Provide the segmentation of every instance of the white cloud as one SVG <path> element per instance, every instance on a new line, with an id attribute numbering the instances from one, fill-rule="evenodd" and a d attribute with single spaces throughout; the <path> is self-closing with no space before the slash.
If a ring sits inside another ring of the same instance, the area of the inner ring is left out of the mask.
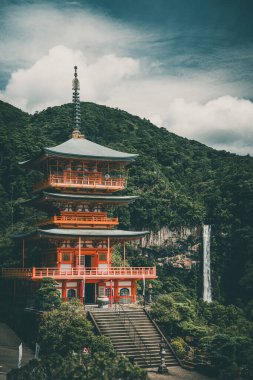
<path id="1" fill-rule="evenodd" d="M 68 102 L 72 101 L 71 84 L 73 73 L 73 65 L 79 66 L 79 78 L 82 84 L 81 89 L 81 98 L 91 101 L 101 101 L 106 100 L 115 87 L 126 78 L 136 75 L 139 69 L 139 61 L 128 57 L 121 57 L 111 54 L 102 56 L 92 63 L 89 62 L 80 50 L 73 50 L 60 45 L 50 49 L 48 53 L 27 69 L 20 69 L 13 73 L 9 82 L 5 90 L 0 95 L 1 99 L 27 111 L 31 112 L 44 109 L 49 106 L 59 105 Z"/>
<path id="2" fill-rule="evenodd" d="M 6 8 L 0 43 L 0 51 L 5 51 L 0 56 L 0 63 L 4 69 L 11 67 L 12 73 L 6 87 L 0 94 L 0 98 L 29 112 L 44 109 L 49 106 L 59 105 L 71 101 L 71 84 L 73 73 L 73 66 L 77 64 L 81 87 L 81 101 L 91 101 L 126 110 L 131 113 L 147 118 L 159 126 L 165 126 L 168 130 L 191 139 L 195 139 L 218 149 L 224 149 L 241 154 L 253 153 L 253 135 L 251 131 L 253 123 L 253 104 L 248 101 L 234 96 L 242 96 L 241 89 L 230 83 L 224 83 L 224 72 L 216 71 L 202 73 L 192 70 L 182 77 L 170 76 L 163 70 L 163 66 L 156 56 L 152 62 L 152 54 L 148 50 L 151 35 L 123 23 L 119 23 L 112 19 L 77 7 L 58 9 L 48 5 L 39 5 L 14 6 Z M 141 52 L 144 55 L 147 50 L 147 55 L 140 57 Z"/>
<path id="3" fill-rule="evenodd" d="M 1 17 L 1 28 L 0 51 L 5 53 L 0 55 L 0 63 L 3 65 L 20 65 L 27 67 L 39 59 L 46 54 L 50 48 L 59 45 L 63 45 L 74 50 L 82 50 L 89 59 L 95 58 L 99 55 L 114 53 L 120 54 L 135 45 L 138 40 L 144 40 L 148 37 L 133 28 L 127 28 L 126 26 L 106 17 L 88 10 L 74 7 L 63 8 L 59 9 L 48 4 L 32 5 L 27 5 L 11 6 L 6 8 Z"/>
<path id="4" fill-rule="evenodd" d="M 169 104 L 166 114 L 164 115 L 160 125 L 165 127 L 170 131 L 182 136 L 202 142 L 217 149 L 221 149 L 240 154 L 253 154 L 253 103 L 248 100 L 240 99 L 230 96 L 223 96 L 202 104 L 198 102 L 187 102 L 183 99 L 176 99 Z"/>

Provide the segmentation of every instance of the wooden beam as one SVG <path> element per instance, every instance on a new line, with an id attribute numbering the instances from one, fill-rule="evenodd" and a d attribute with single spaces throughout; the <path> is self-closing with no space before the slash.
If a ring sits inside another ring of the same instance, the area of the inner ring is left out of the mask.
<path id="1" fill-rule="evenodd" d="M 108 267 L 109 269 L 110 263 L 110 237 L 108 237 L 108 239 L 107 246 L 108 244 L 107 251 L 107 259 Z"/>
<path id="2" fill-rule="evenodd" d="M 78 264 L 79 267 L 79 271 L 80 270 L 81 258 L 81 238 L 79 235 L 78 250 L 78 257 L 79 263 L 78 261 L 79 266 Z"/>
<path id="3" fill-rule="evenodd" d="M 124 267 L 126 267 L 126 253 L 125 240 L 123 242 L 123 259 Z"/>

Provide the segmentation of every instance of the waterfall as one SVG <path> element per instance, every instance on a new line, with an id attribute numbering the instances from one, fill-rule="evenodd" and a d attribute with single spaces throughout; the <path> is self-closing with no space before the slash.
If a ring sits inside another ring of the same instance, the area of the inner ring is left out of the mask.
<path id="1" fill-rule="evenodd" d="M 210 257 L 210 246 L 211 226 L 209 225 L 204 225 L 203 228 L 203 288 L 203 300 L 209 303 L 212 302 L 211 285 L 211 278 Z"/>

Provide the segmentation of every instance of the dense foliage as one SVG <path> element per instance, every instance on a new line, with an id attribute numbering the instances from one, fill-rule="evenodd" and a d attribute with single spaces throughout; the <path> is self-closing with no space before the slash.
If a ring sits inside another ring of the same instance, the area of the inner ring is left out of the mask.
<path id="1" fill-rule="evenodd" d="M 189 271 L 173 269 L 168 265 L 158 268 L 159 279 L 153 282 L 153 296 L 164 293 L 155 304 L 153 310 L 154 315 L 173 338 L 173 344 L 182 357 L 191 346 L 203 350 L 220 373 L 239 373 L 246 366 L 248 373 L 252 373 L 249 363 L 252 357 L 252 331 L 253 309 L 252 293 L 253 285 L 253 158 L 249 156 L 242 157 L 209 148 L 200 143 L 176 136 L 163 128 L 157 128 L 148 121 L 119 110 L 90 103 L 81 103 L 82 119 L 81 131 L 88 139 L 115 149 L 139 154 L 138 160 L 130 167 L 127 193 L 139 195 L 139 199 L 127 208 L 123 207 L 116 210 L 121 221 L 121 227 L 125 228 L 148 229 L 158 231 L 165 226 L 171 229 L 178 229 L 182 227 L 200 227 L 204 223 L 212 224 L 212 252 L 211 259 L 213 292 L 216 300 L 224 302 L 227 306 L 215 302 L 211 305 L 206 305 L 196 299 L 201 283 L 201 266 Z M 39 177 L 38 173 L 26 172 L 18 166 L 18 161 L 23 161 L 40 151 L 42 147 L 56 145 L 70 138 L 72 127 L 72 106 L 69 104 L 48 109 L 33 115 L 27 114 L 5 103 L 0 102 L 0 197 L 0 227 L 2 234 L 0 240 L 0 266 L 21 265 L 21 248 L 10 240 L 12 233 L 33 228 L 40 216 L 38 211 L 26 209 L 22 206 L 22 200 L 31 197 L 31 188 Z M 150 247 L 139 252 L 133 251 L 127 246 L 127 256 L 130 265 L 152 265 L 160 255 L 174 255 L 174 248 L 168 247 L 157 249 Z M 73 353 L 69 352 L 64 358 L 67 374 L 71 367 L 70 363 L 74 362 Z M 114 261 L 122 265 L 122 261 L 116 251 Z M 85 367 L 84 358 L 75 362 Z M 192 337 L 193 342 L 187 342 L 186 336 Z M 86 327 L 77 323 L 77 329 Z M 51 360 L 61 361 L 60 356 Z M 48 362 L 46 368 L 51 368 Z"/>
<path id="2" fill-rule="evenodd" d="M 137 366 L 132 364 L 126 357 L 116 354 L 109 339 L 105 337 L 95 335 L 93 329 L 92 325 L 87 319 L 84 313 L 82 305 L 78 301 L 73 301 L 61 305 L 60 307 L 43 314 L 39 327 L 40 359 L 31 361 L 25 366 L 19 370 L 13 370 L 8 378 L 18 380 L 32 380 L 37 379 L 44 380 L 48 379 L 55 380 L 66 380 L 70 379 L 85 380 L 118 380 L 122 379 L 129 380 L 146 380 L 146 372 Z"/>
<path id="3" fill-rule="evenodd" d="M 139 157 L 131 167 L 127 193 L 140 195 L 139 199 L 128 207 L 121 208 L 117 211 L 121 221 L 121 227 L 143 228 L 157 231 L 164 226 L 174 229 L 184 226 L 201 226 L 203 222 L 212 224 L 212 261 L 214 290 L 216 298 L 230 302 L 250 302 L 253 286 L 253 260 L 252 255 L 253 241 L 253 158 L 248 156 L 242 157 L 209 148 L 200 143 L 176 136 L 163 128 L 157 128 L 147 120 L 131 115 L 126 112 L 90 103 L 81 103 L 82 119 L 82 131 L 88 139 L 107 146 L 124 151 L 138 153 Z M 26 172 L 19 167 L 18 162 L 27 159 L 38 152 L 42 147 L 55 145 L 64 141 L 72 134 L 72 104 L 49 108 L 33 115 L 29 115 L 6 103 L 0 101 L 0 194 L 1 198 L 0 215 L 2 236 L 0 241 L 1 251 L 0 261 L 1 265 L 20 264 L 21 255 L 17 254 L 17 247 L 13 248 L 9 238 L 12 232 L 34 227 L 39 216 L 34 210 L 24 209 L 21 201 L 30 197 L 32 185 L 38 177 L 38 173 Z"/>
<path id="4" fill-rule="evenodd" d="M 190 360 L 198 367 L 204 367 L 210 374 L 210 371 L 221 379 L 235 379 L 239 378 L 251 379 L 253 376 L 253 320 L 248 318 L 245 312 L 241 309 L 233 305 L 223 305 L 216 302 L 208 304 L 191 296 L 187 288 L 181 285 L 180 291 L 173 290 L 160 295 L 153 304 L 151 312 L 154 319 L 159 323 L 163 330 L 171 341 L 172 346 L 180 358 Z M 176 284 L 179 280 L 171 278 L 169 285 Z"/>
<path id="5" fill-rule="evenodd" d="M 56 287 L 57 283 L 54 279 L 50 278 L 43 278 L 41 282 L 41 286 L 40 287 L 37 291 L 35 302 L 35 306 L 38 310 L 43 311 L 48 311 L 53 309 L 56 307 L 60 306 L 61 302 L 61 299 L 59 291 L 57 291 Z"/>

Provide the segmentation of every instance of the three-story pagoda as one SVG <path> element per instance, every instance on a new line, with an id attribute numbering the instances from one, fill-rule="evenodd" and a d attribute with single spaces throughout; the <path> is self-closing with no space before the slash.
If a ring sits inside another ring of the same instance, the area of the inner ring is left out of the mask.
<path id="1" fill-rule="evenodd" d="M 61 144 L 50 148 L 46 148 L 36 157 L 21 163 L 24 168 L 41 171 L 44 177 L 43 181 L 35 185 L 34 189 L 35 197 L 25 203 L 48 212 L 48 218 L 40 222 L 37 229 L 31 233 L 19 235 L 23 242 L 23 268 L 3 269 L 3 277 L 10 280 L 9 284 L 16 296 L 25 292 L 30 297 L 40 285 L 41 280 L 45 277 L 50 277 L 56 280 L 63 300 L 75 297 L 86 303 L 95 303 L 98 296 L 108 296 L 111 303 L 123 302 L 132 303 L 136 302 L 136 284 L 138 280 L 156 278 L 156 267 L 126 267 L 125 242 L 140 239 L 146 235 L 148 231 L 128 231 L 116 229 L 119 218 L 108 216 L 108 209 L 134 201 L 138 197 L 117 195 L 118 191 L 125 189 L 127 184 L 127 166 L 135 159 L 137 155 L 118 151 L 99 145 L 86 139 L 80 132 L 80 116 L 79 83 L 75 66 L 75 77 L 73 81 L 73 97 L 75 113 L 75 128 L 72 134 L 72 138 Z M 25 251 L 26 241 L 32 241 L 39 238 L 41 250 L 33 260 L 32 266 L 26 267 Z M 112 247 L 120 242 L 123 246 L 123 266 L 119 267 L 112 266 Z"/>

